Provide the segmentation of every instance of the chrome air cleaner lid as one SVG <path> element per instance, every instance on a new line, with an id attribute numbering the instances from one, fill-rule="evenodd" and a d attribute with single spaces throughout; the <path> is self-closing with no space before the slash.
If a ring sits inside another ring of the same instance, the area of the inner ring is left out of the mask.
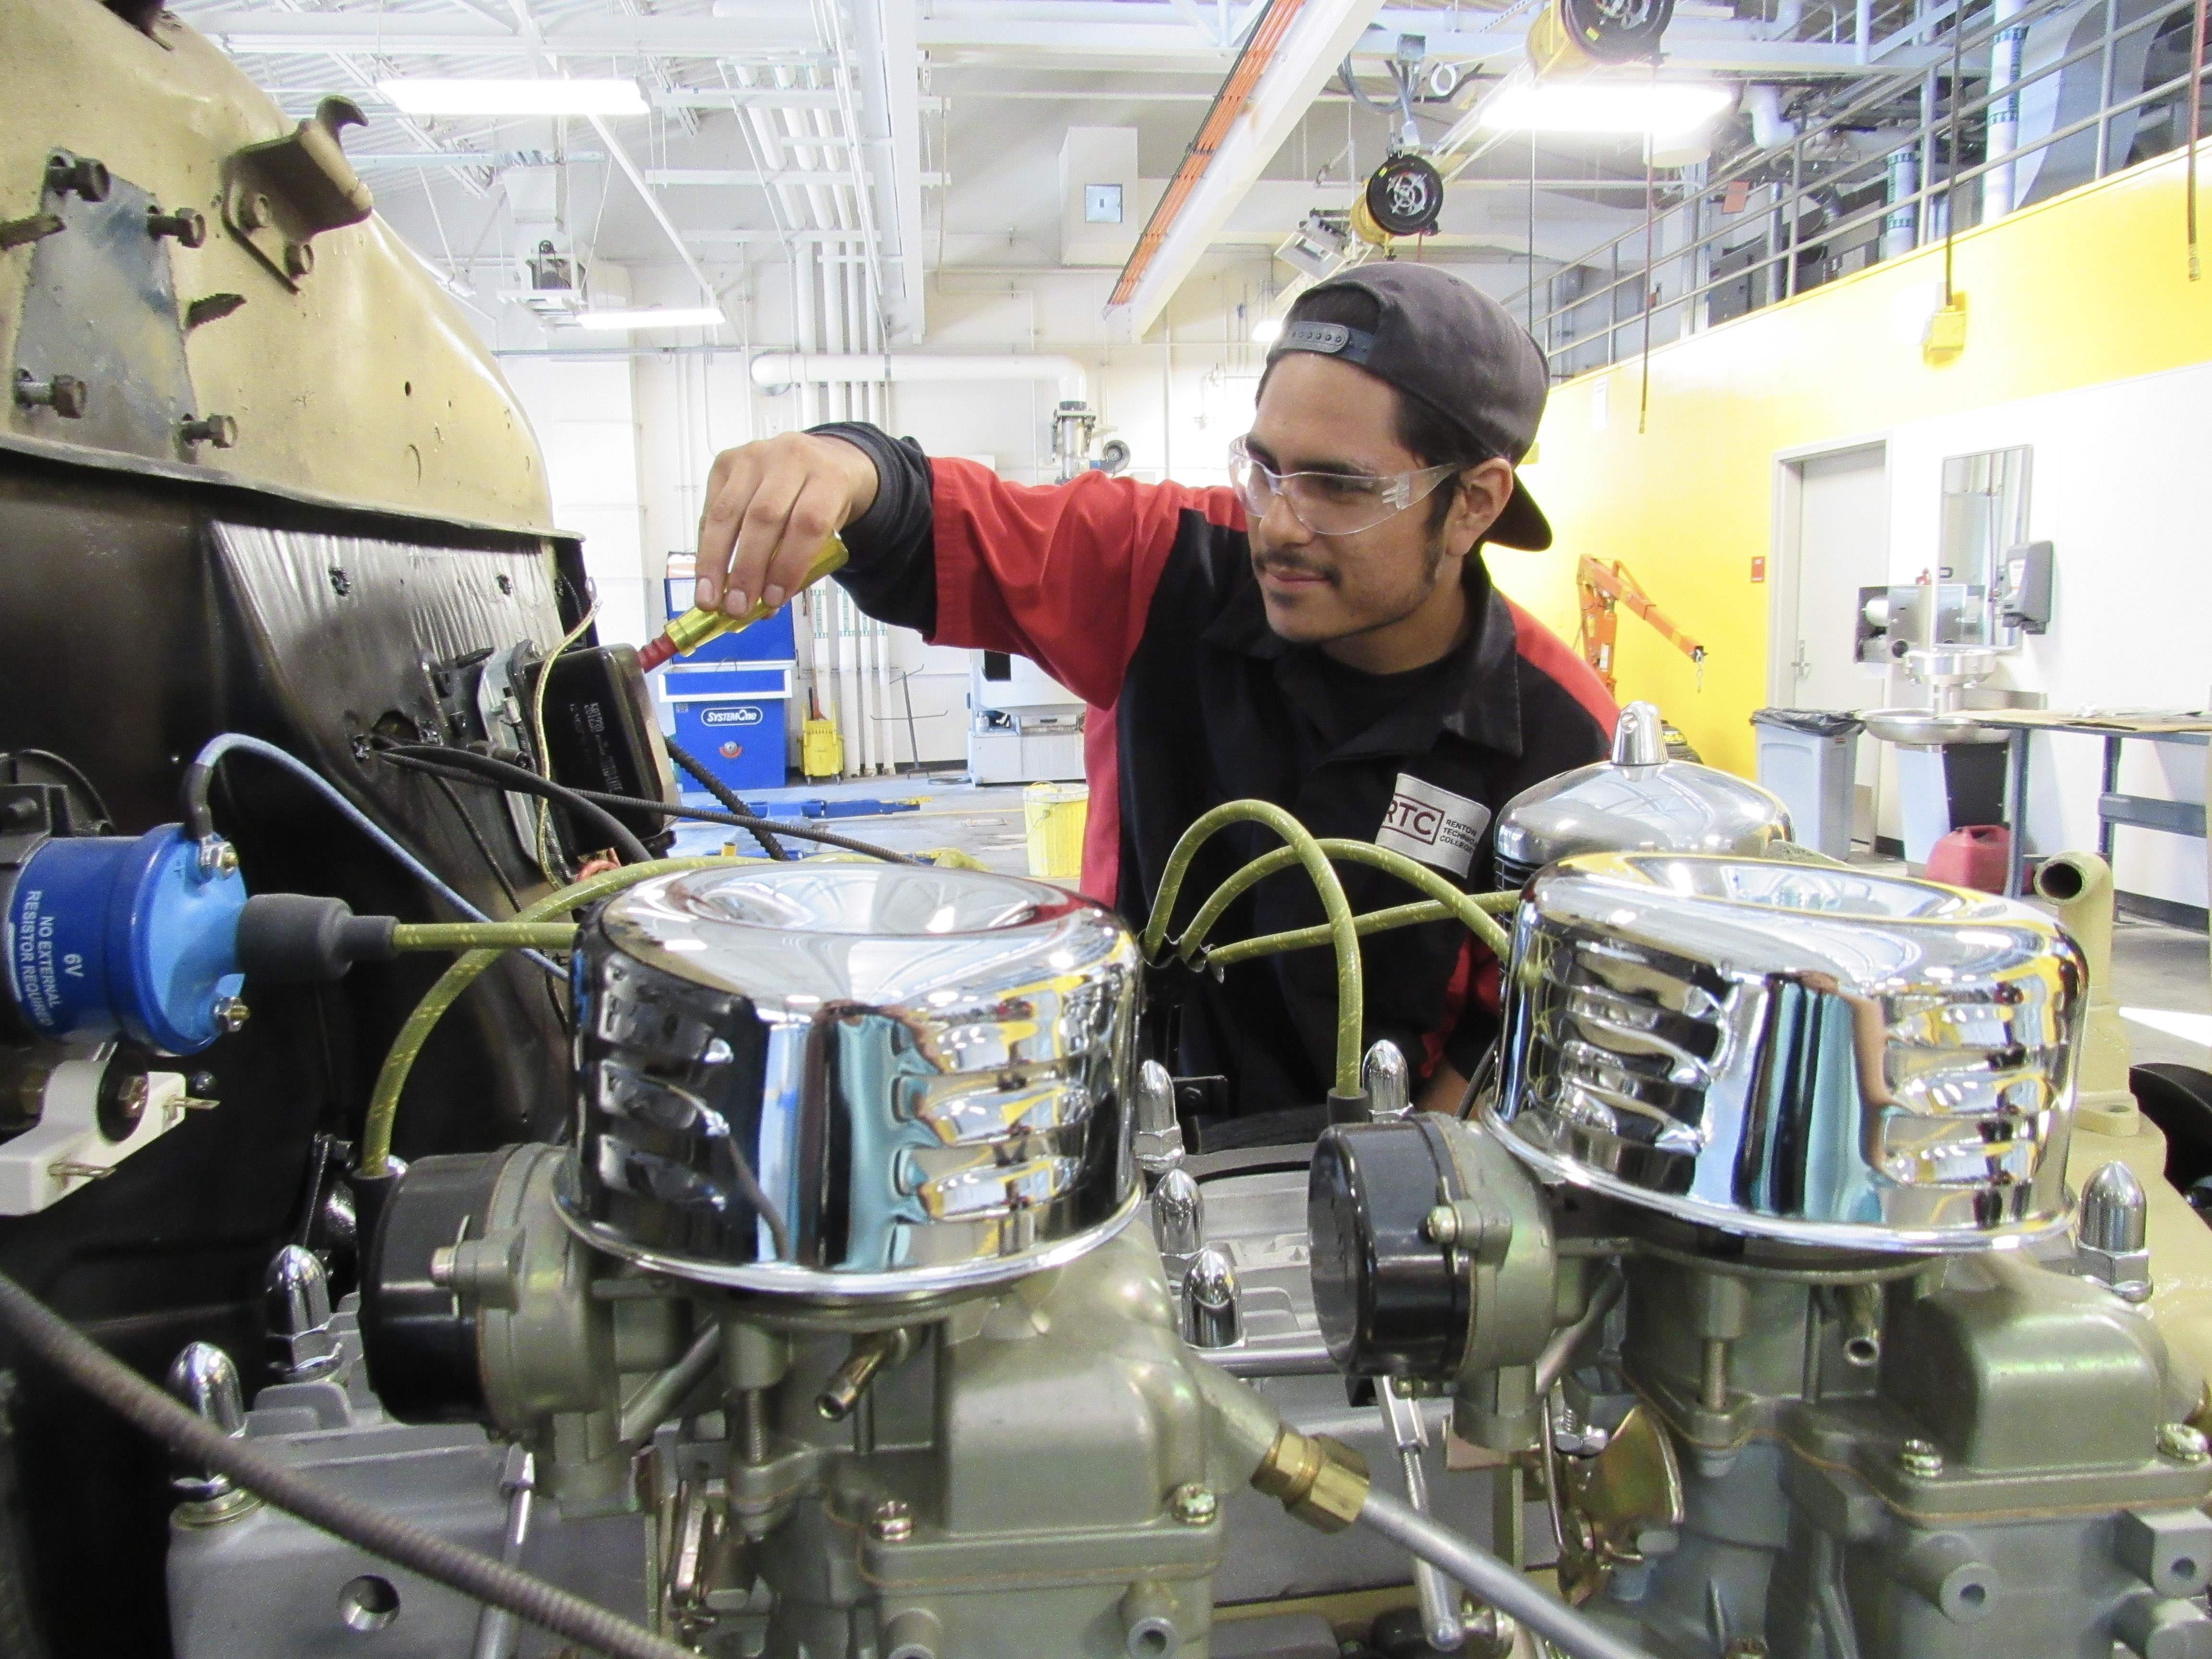
<path id="1" fill-rule="evenodd" d="M 1129 1144 L 1139 954 L 1127 931 L 1105 908 L 1054 886 L 998 875 L 896 865 L 806 863 L 692 872 L 648 881 L 610 902 L 583 937 L 577 1151 L 561 1196 L 568 1224 L 592 1245 L 675 1275 L 739 1289 L 840 1303 L 939 1294 L 1001 1282 L 1074 1257 L 1113 1235 L 1131 1213 L 1139 1192 Z"/>
<path id="2" fill-rule="evenodd" d="M 1790 819 L 1781 800 L 1760 787 L 1712 768 L 1668 759 L 1659 710 L 1650 702 L 1632 702 L 1620 712 L 1610 759 L 1562 774 L 1516 795 L 1499 813 L 1494 836 L 1499 886 L 1520 886 L 1538 870 L 1562 858 L 1595 852 L 1680 852 L 1756 857 L 1791 837 Z"/>
<path id="3" fill-rule="evenodd" d="M 2006 1247 L 2063 1227 L 2071 1207 L 2063 1182 L 2077 1030 L 2087 993 L 2082 958 L 2053 921 L 2025 905 L 1923 882 L 1790 863 L 1663 854 L 1602 854 L 1570 860 L 1538 876 L 1517 911 L 1500 1086 L 1489 1115 L 1508 1146 L 1540 1172 L 1690 1223 L 1810 1246 L 1863 1250 L 1955 1251 Z"/>

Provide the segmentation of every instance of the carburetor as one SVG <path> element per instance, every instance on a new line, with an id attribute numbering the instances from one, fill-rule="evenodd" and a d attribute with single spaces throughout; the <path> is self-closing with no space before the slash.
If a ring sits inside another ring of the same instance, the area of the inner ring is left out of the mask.
<path id="1" fill-rule="evenodd" d="M 1323 1136 L 1310 1177 L 1316 1301 L 1333 1354 L 1348 1369 L 1451 1392 L 1461 1436 L 1534 1468 L 1559 1534 L 1562 1589 L 1605 1624 L 1656 1652 L 1706 1659 L 1917 1659 L 1969 1654 L 2212 1655 L 2212 1626 L 2199 1605 L 2212 1553 L 2203 1379 L 2172 1355 L 2113 1267 L 2106 1215 L 2069 1247 L 2066 1157 L 2085 974 L 2075 945 L 2043 914 L 2005 900 L 1833 866 L 1650 853 L 1571 858 L 1534 877 L 1516 914 L 1500 1067 L 1472 1120 L 1340 1126 Z M 2096 1182 L 2101 1207 L 2142 1198 L 2124 1168 Z"/>
<path id="2" fill-rule="evenodd" d="M 1009 878 L 896 865 L 817 864 L 696 872 L 645 882 L 608 904 L 578 943 L 577 1132 L 573 1146 L 417 1160 L 391 1199 L 364 1285 L 362 1336 L 375 1392 L 401 1419 L 480 1421 L 535 1452 L 538 1482 L 567 1516 L 656 1509 L 661 1624 L 703 1643 L 781 1656 L 1203 1653 L 1222 1530 L 1215 1492 L 1251 1471 L 1223 1467 L 1200 1365 L 1182 1346 L 1156 1250 L 1123 1226 L 1142 1197 L 1128 1134 L 1138 959 L 1130 936 L 1105 908 L 1054 887 Z"/>

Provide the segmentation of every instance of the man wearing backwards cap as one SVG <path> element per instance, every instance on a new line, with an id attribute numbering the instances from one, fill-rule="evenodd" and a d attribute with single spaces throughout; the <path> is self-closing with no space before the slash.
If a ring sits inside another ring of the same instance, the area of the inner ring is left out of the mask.
<path id="1" fill-rule="evenodd" d="M 942 643 L 1028 656 L 1085 702 L 1090 799 L 1083 888 L 1142 924 L 1177 838 L 1207 808 L 1252 796 L 1286 807 L 1315 835 L 1368 841 L 1408 854 L 1472 891 L 1493 885 L 1490 821 L 1522 788 L 1605 755 L 1615 711 L 1592 672 L 1554 636 L 1494 590 L 1479 550 L 1486 539 L 1534 550 L 1550 545 L 1550 527 L 1514 471 L 1535 435 L 1548 384 L 1541 353 L 1498 304 L 1437 267 L 1388 262 L 1355 269 L 1300 295 L 1268 357 L 1251 433 L 1231 446 L 1231 487 L 1197 489 L 1089 473 L 1060 487 L 1017 486 L 961 459 L 935 459 L 866 424 L 836 423 L 732 449 L 715 461 L 700 538 L 698 604 L 741 611 L 757 597 L 781 603 L 830 532 L 842 530 L 853 556 L 838 577 L 864 611 Z M 1324 1123 L 1337 1018 L 1334 953 L 1325 947 L 1252 960 L 1180 987 L 1171 1070 L 1228 1079 L 1219 1119 L 1198 1124 L 1202 1146 L 1304 1139 Z M 1498 968 L 1456 923 L 1436 922 L 1376 935 L 1364 944 L 1366 1041 L 1390 1037 L 1407 1054 L 1424 1106 L 1454 1107 L 1497 1024 Z M 1324 916 L 1310 883 L 1294 867 L 1250 889 L 1211 931 L 1218 942 L 1316 925 Z M 1184 882 L 1177 926 L 1232 872 L 1280 843 L 1262 827 L 1240 824 L 1211 841 Z M 1410 902 L 1417 896 L 1381 870 L 1339 866 L 1355 912 Z"/>

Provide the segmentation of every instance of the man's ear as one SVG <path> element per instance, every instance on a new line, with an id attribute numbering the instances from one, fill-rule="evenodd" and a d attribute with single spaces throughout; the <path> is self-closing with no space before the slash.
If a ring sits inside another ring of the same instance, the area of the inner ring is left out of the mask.
<path id="1" fill-rule="evenodd" d="M 1457 477 L 1456 499 L 1443 527 L 1444 547 L 1455 556 L 1470 551 L 1484 537 L 1507 506 L 1515 486 L 1512 465 L 1504 459 L 1492 458 L 1462 471 Z"/>

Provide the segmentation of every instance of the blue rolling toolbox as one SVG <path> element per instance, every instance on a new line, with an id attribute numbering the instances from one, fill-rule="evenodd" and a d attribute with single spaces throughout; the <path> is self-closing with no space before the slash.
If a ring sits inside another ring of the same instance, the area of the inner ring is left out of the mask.
<path id="1" fill-rule="evenodd" d="M 787 781 L 787 714 L 796 664 L 794 623 L 789 606 L 748 628 L 708 641 L 695 652 L 671 663 L 656 675 L 661 696 L 673 711 L 674 740 L 734 791 L 780 787 Z M 690 607 L 692 586 L 690 577 L 668 580 L 665 598 L 672 617 Z M 696 784 L 679 775 L 679 782 L 688 790 Z"/>

